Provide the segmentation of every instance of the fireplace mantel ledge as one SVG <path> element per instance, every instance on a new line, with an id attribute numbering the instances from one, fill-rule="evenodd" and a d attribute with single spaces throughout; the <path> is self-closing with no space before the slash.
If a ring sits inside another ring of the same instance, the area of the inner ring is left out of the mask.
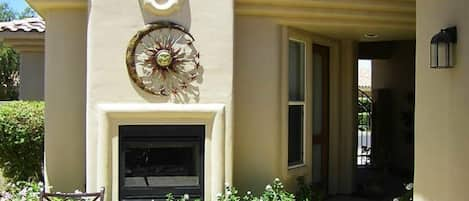
<path id="1" fill-rule="evenodd" d="M 103 103 L 97 105 L 98 111 L 106 113 L 112 112 L 115 113 L 129 113 L 129 112 L 133 113 L 137 112 L 138 113 L 161 111 L 162 112 L 219 112 L 224 110 L 225 105 L 223 104 L 179 104 L 163 103 L 151 104 L 153 103 L 148 104 L 126 103 Z"/>

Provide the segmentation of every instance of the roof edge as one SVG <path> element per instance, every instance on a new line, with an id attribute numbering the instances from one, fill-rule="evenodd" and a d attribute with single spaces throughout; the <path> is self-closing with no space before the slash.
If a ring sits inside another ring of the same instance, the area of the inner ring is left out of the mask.
<path id="1" fill-rule="evenodd" d="M 27 3 L 42 16 L 46 15 L 46 14 L 48 10 L 61 9 L 87 9 L 88 7 L 88 1 L 86 0 L 26 0 Z"/>

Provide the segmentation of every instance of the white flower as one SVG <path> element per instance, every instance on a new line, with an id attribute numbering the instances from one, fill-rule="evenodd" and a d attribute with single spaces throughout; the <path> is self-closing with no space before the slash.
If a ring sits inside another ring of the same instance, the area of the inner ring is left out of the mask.
<path id="1" fill-rule="evenodd" d="M 247 195 L 251 195 L 251 191 L 247 191 Z"/>
<path id="2" fill-rule="evenodd" d="M 410 183 L 405 186 L 406 190 L 410 190 L 409 191 L 413 189 L 413 183 Z"/>
<path id="3" fill-rule="evenodd" d="M 184 194 L 183 199 L 185 200 L 189 200 L 190 197 L 189 194 Z"/>
<path id="4" fill-rule="evenodd" d="M 280 179 L 279 178 L 275 178 L 274 181 L 276 182 L 280 182 Z"/>
<path id="5" fill-rule="evenodd" d="M 266 191 L 272 191 L 272 186 L 271 185 L 267 185 L 265 188 Z"/>
<path id="6" fill-rule="evenodd" d="M 227 181 L 225 184 L 225 187 L 229 187 L 230 185 Z"/>
<path id="7" fill-rule="evenodd" d="M 232 192 L 231 191 L 227 191 L 226 194 L 228 196 L 232 195 Z"/>
<path id="8" fill-rule="evenodd" d="M 12 199 L 12 195 L 8 192 L 2 192 L 1 197 L 2 195 L 2 199 L 6 200 L 4 201 L 11 200 Z"/>
<path id="9" fill-rule="evenodd" d="M 27 192 L 27 188 L 22 189 L 19 193 L 19 195 L 23 197 L 26 196 Z"/>
<path id="10" fill-rule="evenodd" d="M 399 198 L 394 198 L 393 201 L 399 201 Z"/>
<path id="11" fill-rule="evenodd" d="M 216 197 L 219 198 L 223 197 L 222 196 L 222 194 L 221 193 L 217 193 Z"/>

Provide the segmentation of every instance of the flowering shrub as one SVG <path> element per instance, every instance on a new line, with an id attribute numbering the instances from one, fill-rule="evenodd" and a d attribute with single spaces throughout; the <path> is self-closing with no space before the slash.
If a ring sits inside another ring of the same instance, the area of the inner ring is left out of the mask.
<path id="1" fill-rule="evenodd" d="M 172 193 L 170 193 L 165 196 L 167 196 L 166 201 L 188 201 L 190 198 L 188 194 L 185 194 L 179 198 L 175 198 Z M 200 199 L 195 199 L 198 200 Z"/>
<path id="2" fill-rule="evenodd" d="M 35 183 L 37 182 L 25 182 L 21 181 L 19 182 L 6 184 L 6 190 L 1 192 L 0 193 L 0 201 L 24 201 L 39 200 L 40 193 L 42 188 L 43 188 L 43 184 L 41 182 Z"/>
<path id="3" fill-rule="evenodd" d="M 0 201 L 34 201 L 39 200 L 41 191 L 45 185 L 41 182 L 30 182 L 18 181 L 20 182 L 6 184 L 5 191 L 0 191 Z M 90 201 L 95 199 L 93 198 L 78 198 L 80 199 L 65 198 L 49 197 L 49 200 L 54 201 Z M 73 193 L 82 193 L 78 189 Z"/>
<path id="4" fill-rule="evenodd" d="M 294 201 L 295 199 L 294 195 L 290 193 L 285 190 L 283 185 L 277 177 L 273 182 L 273 183 L 266 186 L 265 190 L 262 194 L 258 196 L 254 196 L 249 190 L 246 194 L 242 196 L 239 195 L 237 189 L 227 184 L 225 186 L 225 192 L 217 194 L 217 201 L 274 201 Z"/>
<path id="5" fill-rule="evenodd" d="M 392 201 L 412 201 L 413 199 L 413 183 L 407 183 L 409 184 L 404 184 L 405 189 L 405 193 L 400 197 L 392 199 L 394 200 Z"/>

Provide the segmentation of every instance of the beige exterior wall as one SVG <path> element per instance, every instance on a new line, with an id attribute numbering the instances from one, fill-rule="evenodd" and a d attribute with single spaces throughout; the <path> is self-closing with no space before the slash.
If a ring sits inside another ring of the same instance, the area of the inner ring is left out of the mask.
<path id="1" fill-rule="evenodd" d="M 469 24 L 467 23 L 469 2 L 465 0 L 449 0 L 445 1 L 433 0 L 417 0 L 417 23 L 416 88 L 415 141 L 415 184 L 414 201 L 438 201 L 442 200 L 461 201 L 466 200 L 469 195 L 467 187 L 469 163 L 467 159 L 469 135 L 468 113 L 469 93 L 467 87 L 469 83 L 469 58 L 467 54 L 469 50 Z M 457 24 L 458 32 L 458 38 L 456 54 L 457 58 L 455 67 L 451 69 L 431 69 L 429 63 L 430 41 L 432 36 L 443 28 Z"/>
<path id="2" fill-rule="evenodd" d="M 98 122 L 99 105 L 118 103 L 124 104 L 126 103 L 139 104 L 143 107 L 171 107 L 174 103 L 167 99 L 151 95 L 142 91 L 134 85 L 128 76 L 125 59 L 125 54 L 129 41 L 137 31 L 144 28 L 144 19 L 138 1 L 117 0 L 97 0 L 89 2 L 88 47 L 87 96 L 87 118 L 86 131 L 87 135 L 86 160 L 87 174 L 86 178 L 87 188 L 90 192 L 102 185 L 101 176 L 102 168 L 99 164 L 98 149 L 101 145 L 97 138 L 103 133 L 114 135 L 112 127 L 107 128 Z M 233 1 L 224 1 L 213 0 L 209 1 L 190 1 L 190 21 L 191 27 L 190 32 L 196 39 L 194 44 L 201 53 L 201 63 L 204 67 L 203 82 L 200 87 L 200 96 L 198 101 L 191 102 L 197 105 L 214 104 L 221 104 L 224 108 L 224 119 L 223 124 L 224 132 L 218 131 L 212 135 L 225 137 L 224 153 L 213 151 L 213 155 L 224 154 L 223 160 L 215 160 L 211 162 L 216 164 L 213 169 L 207 169 L 213 172 L 222 172 L 223 176 L 215 176 L 208 178 L 206 185 L 215 186 L 205 200 L 213 199 L 215 194 L 223 190 L 223 182 L 232 183 L 232 137 L 233 57 Z M 126 116 L 117 118 L 136 123 L 142 123 L 138 116 L 139 110 L 126 111 Z M 145 123 L 166 123 L 173 118 L 169 115 L 145 120 Z M 114 190 L 112 194 L 108 194 L 107 199 L 116 200 L 117 195 Z M 196 108 L 188 105 L 185 109 L 188 113 Z M 197 117 L 190 117 L 193 121 L 197 121 Z M 104 166 L 109 170 L 116 167 Z M 211 139 L 207 138 L 205 143 L 209 143 Z M 112 137 L 113 142 L 118 138 Z M 114 181 L 118 177 L 112 177 Z"/>
<path id="3" fill-rule="evenodd" d="M 271 183 L 275 177 L 281 178 L 283 165 L 281 161 L 281 119 L 280 86 L 282 32 L 280 26 L 269 20 L 251 17 L 237 17 L 235 27 L 235 57 L 236 65 L 234 73 L 234 90 L 235 96 L 234 101 L 235 109 L 234 168 L 234 182 L 242 192 L 249 190 L 258 191 L 263 190 L 266 184 Z"/>
<path id="4" fill-rule="evenodd" d="M 173 102 L 147 94 L 134 86 L 128 75 L 125 63 L 125 52 L 130 39 L 145 23 L 138 1 L 91 0 L 87 14 L 85 10 L 49 10 L 45 15 L 48 26 L 46 38 L 46 170 L 49 183 L 54 186 L 54 191 L 69 191 L 86 186 L 88 191 L 94 191 L 102 185 L 108 185 L 108 199 L 114 200 L 116 195 L 115 186 L 115 175 L 108 176 L 112 181 L 106 180 L 101 173 L 109 174 L 115 166 L 113 162 L 106 161 L 115 157 L 115 144 L 110 145 L 105 143 L 115 143 L 117 139 L 115 129 L 119 122 L 142 123 L 166 123 L 170 120 L 180 121 L 169 114 L 157 117 L 142 113 L 142 107 L 157 113 L 163 106 L 174 107 Z M 290 189 L 294 186 L 297 174 L 290 174 L 285 165 L 285 114 L 282 95 L 285 91 L 284 75 L 286 54 L 284 46 L 289 33 L 286 28 L 266 20 L 240 16 L 236 21 L 236 30 L 233 30 L 233 1 L 190 1 L 191 9 L 190 18 L 191 32 L 196 39 L 195 45 L 201 53 L 201 62 L 205 70 L 203 83 L 200 88 L 200 100 L 190 104 L 201 105 L 223 104 L 224 112 L 223 131 L 218 131 L 212 135 L 224 137 L 224 156 L 213 171 L 220 172 L 224 178 L 210 178 L 215 185 L 210 196 L 223 189 L 218 185 L 222 181 L 232 183 L 244 190 L 250 189 L 259 191 L 276 177 L 282 177 Z M 331 193 L 350 193 L 353 188 L 353 180 L 356 132 L 354 124 L 356 99 L 356 43 L 352 40 L 325 40 L 310 33 L 303 33 L 309 41 L 321 41 L 331 46 L 331 114 L 330 189 Z M 103 105 L 116 105 L 121 108 L 109 113 L 126 113 L 115 116 L 103 114 Z M 306 166 L 300 173 L 309 176 L 311 168 Z M 187 105 L 186 111 L 198 110 L 196 106 Z M 130 111 L 123 108 L 133 105 L 140 105 Z M 103 150 L 110 150 L 110 156 L 106 157 Z M 86 122 L 86 147 L 85 141 L 85 118 Z M 76 143 L 62 143 L 72 141 Z"/>
<path id="5" fill-rule="evenodd" d="M 53 186 L 53 191 L 73 191 L 76 189 L 84 189 L 85 185 L 85 148 L 85 139 L 86 71 L 86 26 L 87 20 L 86 10 L 82 9 L 65 9 L 57 10 L 53 9 L 48 11 L 43 14 L 47 23 L 45 50 L 45 99 L 46 103 L 45 110 L 45 177 L 47 184 Z"/>
<path id="6" fill-rule="evenodd" d="M 43 100 L 44 98 L 44 52 L 37 52 L 21 51 L 20 54 L 20 80 L 21 78 L 19 89 L 19 100 Z"/>
<path id="7" fill-rule="evenodd" d="M 288 189 L 294 191 L 297 176 L 305 176 L 310 182 L 312 174 L 311 131 L 311 110 L 306 106 L 307 117 L 305 143 L 305 166 L 289 170 L 287 166 L 288 140 L 287 128 L 288 114 L 287 62 L 288 48 L 288 38 L 304 41 L 306 45 L 306 74 L 310 73 L 311 63 L 311 44 L 315 43 L 330 47 L 331 80 L 330 87 L 330 131 L 329 172 L 329 193 L 352 193 L 355 156 L 354 146 L 356 142 L 354 121 L 355 117 L 356 83 L 357 58 L 356 53 L 356 43 L 350 40 L 341 42 L 337 40 L 321 37 L 309 32 L 300 31 L 282 26 L 268 19 L 257 17 L 237 16 L 235 26 L 235 60 L 234 83 L 235 100 L 234 171 L 234 183 L 241 191 L 252 190 L 259 192 L 276 177 L 280 178 L 286 185 Z M 311 94 L 312 79 L 307 79 L 307 94 Z"/>

